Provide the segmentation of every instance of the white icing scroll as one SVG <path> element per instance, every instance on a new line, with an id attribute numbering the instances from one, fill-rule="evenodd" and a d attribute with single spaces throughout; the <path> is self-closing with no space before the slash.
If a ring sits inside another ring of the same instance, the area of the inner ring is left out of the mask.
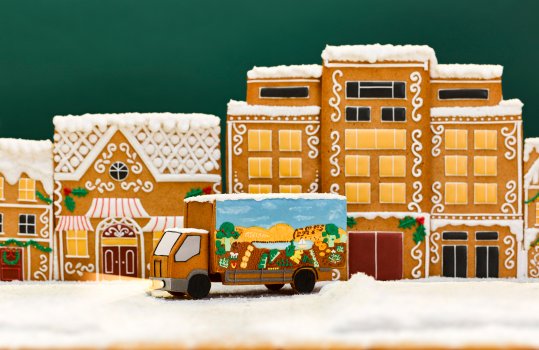
<path id="1" fill-rule="evenodd" d="M 441 136 L 445 130 L 444 126 L 442 125 L 431 125 L 431 131 L 432 131 L 434 135 L 432 138 L 432 142 L 433 146 L 431 150 L 431 153 L 433 157 L 435 157 L 439 156 L 441 152 L 440 148 L 442 141 L 442 136 Z"/>
<path id="2" fill-rule="evenodd" d="M 505 268 L 509 270 L 514 268 L 515 266 L 515 262 L 513 259 L 515 256 L 515 242 L 516 242 L 515 238 L 511 235 L 507 235 L 503 240 L 504 243 L 509 245 L 505 251 L 506 256 L 507 256 L 504 262 L 504 264 Z"/>
<path id="3" fill-rule="evenodd" d="M 435 264 L 439 262 L 440 260 L 440 254 L 439 252 L 440 248 L 439 241 L 441 237 L 439 232 L 435 232 L 430 235 L 430 243 L 431 245 L 430 250 L 431 254 L 430 259 L 431 263 Z"/>
<path id="4" fill-rule="evenodd" d="M 442 195 L 440 191 L 442 186 L 441 182 L 437 181 L 433 183 L 432 187 L 433 195 L 431 199 L 433 204 L 435 204 L 432 208 L 432 212 L 435 213 L 439 213 L 443 212 L 445 207 L 442 203 L 443 196 Z"/>
<path id="5" fill-rule="evenodd" d="M 506 203 L 503 204 L 501 208 L 502 212 L 507 214 L 508 213 L 515 214 L 517 211 L 514 205 L 512 205 L 516 202 L 517 198 L 516 189 L 517 189 L 517 185 L 516 181 L 512 180 L 511 180 L 506 183 L 506 187 L 507 191 L 505 195 L 505 199 Z"/>
<path id="6" fill-rule="evenodd" d="M 319 136 L 318 138 L 317 134 L 320 129 L 320 125 L 308 125 L 305 129 L 306 134 L 309 136 L 307 140 L 308 148 L 309 146 L 310 150 L 308 153 L 308 157 L 312 159 L 314 159 L 318 156 L 319 152 L 318 146 L 320 142 Z"/>
<path id="7" fill-rule="evenodd" d="M 411 253 L 411 255 L 413 260 L 417 261 L 417 265 L 412 269 L 412 276 L 415 278 L 420 278 L 422 274 L 421 269 L 421 268 L 423 264 L 422 257 L 423 257 L 423 253 L 420 248 L 421 242 L 419 242 L 412 248 Z"/>
<path id="8" fill-rule="evenodd" d="M 236 155 L 241 155 L 243 151 L 241 147 L 241 146 L 243 142 L 243 135 L 246 133 L 247 129 L 245 125 L 244 124 L 240 124 L 232 123 L 232 128 L 233 130 L 236 134 L 232 137 L 234 143 L 233 148 L 233 153 Z"/>
<path id="9" fill-rule="evenodd" d="M 340 103 L 340 97 L 339 93 L 342 89 L 342 85 L 337 81 L 337 77 L 342 77 L 343 75 L 342 70 L 335 70 L 332 76 L 333 86 L 333 94 L 334 96 L 329 99 L 328 103 L 335 111 L 331 113 L 330 118 L 332 122 L 339 122 L 341 118 L 341 111 L 339 107 Z"/>
<path id="10" fill-rule="evenodd" d="M 412 174 L 415 178 L 422 176 L 422 170 L 419 168 L 422 163 L 422 157 L 420 153 L 423 147 L 419 139 L 421 138 L 422 134 L 421 130 L 417 129 L 411 133 L 412 141 L 411 151 L 414 156 L 412 170 Z"/>
<path id="11" fill-rule="evenodd" d="M 414 192 L 412 196 L 412 200 L 413 201 L 408 204 L 408 209 L 412 211 L 414 210 L 418 212 L 418 213 L 422 211 L 421 210 L 419 204 L 420 203 L 422 202 L 423 198 L 422 193 L 421 195 L 422 189 L 422 185 L 421 181 L 415 181 L 412 186 L 413 186 Z"/>
<path id="12" fill-rule="evenodd" d="M 517 153 L 516 145 L 517 143 L 517 139 L 515 135 L 518 127 L 518 124 L 514 124 L 513 128 L 511 130 L 507 127 L 503 127 L 501 130 L 501 134 L 505 137 L 504 142 L 506 149 L 507 147 L 507 152 L 504 153 L 506 159 L 510 160 L 514 159 Z"/>
<path id="13" fill-rule="evenodd" d="M 339 176 L 340 172 L 340 167 L 338 162 L 338 158 L 337 158 L 341 151 L 340 145 L 338 144 L 340 137 L 340 136 L 339 132 L 335 130 L 331 132 L 330 137 L 332 141 L 331 151 L 333 152 L 329 159 L 330 164 L 334 167 L 330 170 L 330 172 L 331 176 L 335 177 Z"/>
<path id="14" fill-rule="evenodd" d="M 415 94 L 413 97 L 411 102 L 413 107 L 412 114 L 412 121 L 419 122 L 423 116 L 421 114 L 416 112 L 423 106 L 423 98 L 419 97 L 421 90 L 421 86 L 422 78 L 420 73 L 416 71 L 416 72 L 411 73 L 410 78 L 413 83 L 410 86 L 410 91 Z"/>

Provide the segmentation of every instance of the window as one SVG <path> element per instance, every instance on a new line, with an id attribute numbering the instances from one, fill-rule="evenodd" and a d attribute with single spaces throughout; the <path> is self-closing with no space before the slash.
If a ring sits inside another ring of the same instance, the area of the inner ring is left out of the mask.
<path id="1" fill-rule="evenodd" d="M 35 215 L 31 214 L 20 214 L 19 217 L 19 234 L 35 234 L 36 232 L 36 224 Z"/>
<path id="2" fill-rule="evenodd" d="M 467 164 L 468 156 L 445 156 L 445 176 L 467 176 Z"/>
<path id="3" fill-rule="evenodd" d="M 379 161 L 379 169 L 380 177 L 404 177 L 406 170 L 406 160 L 405 156 L 380 156 Z"/>
<path id="4" fill-rule="evenodd" d="M 370 176 L 370 156 L 352 155 L 346 155 L 345 158 L 345 176 Z"/>
<path id="5" fill-rule="evenodd" d="M 370 121 L 370 113 L 371 111 L 369 107 L 346 107 L 346 121 Z"/>
<path id="6" fill-rule="evenodd" d="M 400 204 L 405 203 L 406 199 L 405 200 L 406 187 L 405 183 L 380 183 L 380 203 L 387 203 Z"/>
<path id="7" fill-rule="evenodd" d="M 76 230 L 70 230 L 66 232 L 67 255 L 73 257 L 88 257 L 87 231 L 80 230 L 74 231 Z"/>
<path id="8" fill-rule="evenodd" d="M 263 98 L 309 98 L 309 87 L 261 87 L 260 90 L 260 97 Z"/>
<path id="9" fill-rule="evenodd" d="M 200 248 L 201 236 L 187 236 L 181 246 L 178 250 L 175 255 L 175 262 L 185 262 L 192 258 L 200 253 Z"/>
<path id="10" fill-rule="evenodd" d="M 181 233 L 173 231 L 167 231 L 159 242 L 154 252 L 154 255 L 159 256 L 168 256 L 170 253 L 176 242 L 177 242 L 181 235 Z"/>
<path id="11" fill-rule="evenodd" d="M 284 178 L 300 178 L 302 175 L 302 158 L 279 158 L 279 177 Z"/>
<path id="12" fill-rule="evenodd" d="M 35 180 L 34 180 L 27 178 L 21 178 L 19 181 L 19 200 L 24 201 L 35 201 L 36 197 Z"/>
<path id="13" fill-rule="evenodd" d="M 384 149 L 406 149 L 406 130 L 394 129 L 345 129 L 345 148 L 351 150 L 361 150 Z"/>
<path id="14" fill-rule="evenodd" d="M 497 183 L 474 183 L 474 204 L 497 204 Z"/>
<path id="15" fill-rule="evenodd" d="M 279 185 L 279 192 L 282 193 L 302 193 L 302 190 L 301 185 Z"/>
<path id="16" fill-rule="evenodd" d="M 353 203 L 366 204 L 371 202 L 371 183 L 345 183 L 345 190 L 348 203 Z"/>
<path id="17" fill-rule="evenodd" d="M 489 93 L 488 89 L 440 89 L 438 92 L 438 96 L 440 100 L 460 100 L 479 99 L 484 100 L 488 99 Z"/>
<path id="18" fill-rule="evenodd" d="M 0 234 L 4 233 L 4 225 L 3 227 L 4 219 L 3 221 L 4 216 L 3 213 L 0 213 Z"/>
<path id="19" fill-rule="evenodd" d="M 385 122 L 402 122 L 406 121 L 406 108 L 400 107 L 382 107 L 382 111 L 381 120 Z"/>
<path id="20" fill-rule="evenodd" d="M 279 150 L 285 152 L 302 151 L 302 132 L 299 130 L 279 130 Z"/>
<path id="21" fill-rule="evenodd" d="M 359 98 L 363 99 L 374 98 L 406 98 L 406 83 L 402 82 L 384 81 L 386 82 L 374 81 L 350 81 L 346 83 L 346 98 Z"/>
<path id="22" fill-rule="evenodd" d="M 476 278 L 495 278 L 499 277 L 499 248 L 495 246 L 476 246 Z"/>
<path id="23" fill-rule="evenodd" d="M 467 240 L 468 238 L 468 233 L 466 232 L 443 232 L 442 237 L 443 240 Z"/>
<path id="24" fill-rule="evenodd" d="M 248 151 L 272 151 L 271 130 L 248 130 Z"/>
<path id="25" fill-rule="evenodd" d="M 476 240 L 498 240 L 498 232 L 492 231 L 493 232 L 487 231 L 485 232 L 476 232 Z"/>
<path id="26" fill-rule="evenodd" d="M 474 176 L 497 176 L 497 156 L 474 156 Z"/>
<path id="27" fill-rule="evenodd" d="M 467 137 L 468 133 L 467 130 L 451 129 L 445 130 L 445 149 L 450 150 L 465 150 L 468 148 L 467 143 Z"/>
<path id="28" fill-rule="evenodd" d="M 122 162 L 116 162 L 111 165 L 111 166 L 109 171 L 110 175 L 114 180 L 119 181 L 126 179 L 129 173 L 129 169 L 128 169 L 127 165 Z"/>
<path id="29" fill-rule="evenodd" d="M 497 150 L 497 130 L 474 130 L 474 148 L 477 150 Z"/>
<path id="30" fill-rule="evenodd" d="M 252 157 L 248 159 L 248 168 L 249 178 L 272 178 L 272 158 L 267 157 L 261 158 Z"/>
<path id="31" fill-rule="evenodd" d="M 0 200 L 1 200 L 5 199 L 4 188 L 4 178 L 2 177 L 0 177 Z"/>
<path id="32" fill-rule="evenodd" d="M 449 245 L 443 245 L 442 248 L 442 277 L 448 277 L 467 278 L 467 246 Z"/>
<path id="33" fill-rule="evenodd" d="M 460 205 L 467 204 L 468 200 L 467 195 L 467 183 L 459 183 L 449 182 L 445 184 L 445 204 L 452 205 Z"/>
<path id="34" fill-rule="evenodd" d="M 250 184 L 248 187 L 248 189 L 249 193 L 254 194 L 262 194 L 271 193 L 272 191 L 272 185 L 254 184 Z"/>

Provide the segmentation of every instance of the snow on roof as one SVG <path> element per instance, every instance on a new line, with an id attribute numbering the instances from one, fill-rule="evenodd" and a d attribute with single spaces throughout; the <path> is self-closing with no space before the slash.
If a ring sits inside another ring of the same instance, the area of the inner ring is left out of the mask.
<path id="1" fill-rule="evenodd" d="M 437 64 L 431 71 L 431 78 L 453 79 L 451 78 L 460 79 L 492 79 L 501 78 L 503 71 L 503 66 L 499 65 L 463 64 Z"/>
<path id="2" fill-rule="evenodd" d="M 2 138 L 0 141 L 0 172 L 10 185 L 15 185 L 23 174 L 25 174 L 32 179 L 41 182 L 47 194 L 51 195 L 53 190 L 53 173 L 52 150 L 52 143 L 48 140 L 39 141 L 7 138 Z"/>
<path id="3" fill-rule="evenodd" d="M 360 62 L 367 62 L 371 63 L 388 61 L 399 62 L 420 62 L 431 61 L 432 65 L 437 62 L 434 50 L 430 47 L 425 45 L 387 45 L 376 44 L 372 45 L 351 45 L 333 46 L 327 45 L 322 54 L 323 59 L 329 61 Z"/>
<path id="4" fill-rule="evenodd" d="M 263 79 L 286 78 L 320 78 L 322 73 L 322 68 L 320 65 L 313 64 L 309 65 L 282 65 L 270 67 L 253 67 L 247 74 L 248 79 Z"/>
<path id="5" fill-rule="evenodd" d="M 523 103 L 517 99 L 512 99 L 510 100 L 502 101 L 496 106 L 474 107 L 441 107 L 431 108 L 431 117 L 452 117 L 456 116 L 475 117 L 504 116 L 514 116 L 522 114 Z"/>
<path id="6" fill-rule="evenodd" d="M 533 151 L 539 153 L 539 137 L 536 137 L 532 138 L 526 138 L 524 141 L 524 156 L 523 158 L 526 163 L 528 161 L 530 156 Z"/>
<path id="7" fill-rule="evenodd" d="M 254 200 L 259 201 L 269 199 L 307 199 L 311 200 L 332 199 L 346 200 L 346 197 L 341 195 L 325 193 L 302 193 L 296 194 L 280 193 L 258 194 L 253 194 L 239 193 L 237 194 L 221 194 L 205 195 L 190 197 L 184 200 L 185 203 L 192 202 L 212 202 L 216 201 L 239 200 Z"/>
<path id="8" fill-rule="evenodd" d="M 227 114 L 235 116 L 247 115 L 248 116 L 258 115 L 265 116 L 295 116 L 320 115 L 320 106 L 278 106 L 256 105 L 250 105 L 243 101 L 239 101 L 231 100 L 228 104 Z"/>
<path id="9" fill-rule="evenodd" d="M 78 131 L 89 131 L 95 126 L 104 129 L 113 125 L 118 127 L 131 128 L 141 125 L 147 125 L 154 131 L 161 129 L 168 131 L 177 130 L 182 132 L 186 132 L 190 129 L 200 129 L 211 128 L 219 125 L 220 119 L 213 115 L 192 113 L 194 114 L 170 113 L 132 113 L 110 114 L 87 114 L 79 116 L 67 115 L 69 116 L 58 116 L 54 117 L 53 122 L 56 130 L 73 132 Z"/>

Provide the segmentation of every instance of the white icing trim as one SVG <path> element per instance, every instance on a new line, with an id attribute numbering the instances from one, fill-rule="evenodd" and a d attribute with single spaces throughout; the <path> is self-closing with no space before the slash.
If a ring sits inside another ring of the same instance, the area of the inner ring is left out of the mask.
<path id="1" fill-rule="evenodd" d="M 343 75 L 342 70 L 335 70 L 332 76 L 333 88 L 332 86 L 333 95 L 328 101 L 328 103 L 335 111 L 331 113 L 330 117 L 331 121 L 336 122 L 340 121 L 341 115 L 341 111 L 339 106 L 340 102 L 340 95 L 339 93 L 342 89 L 342 85 L 337 81 L 337 77 L 342 77 Z"/>
<path id="2" fill-rule="evenodd" d="M 422 175 L 422 171 L 419 167 L 423 162 L 422 157 L 420 151 L 423 151 L 423 146 L 420 140 L 422 133 L 420 129 L 414 129 L 411 134 L 412 141 L 411 150 L 414 156 L 412 170 L 411 172 L 413 176 L 417 178 Z"/>
<path id="3" fill-rule="evenodd" d="M 439 242 L 441 238 L 441 236 L 439 232 L 434 232 L 430 234 L 430 251 L 432 254 L 430 258 L 430 263 L 437 264 L 440 260 L 440 247 Z"/>
<path id="4" fill-rule="evenodd" d="M 316 200 L 331 199 L 346 200 L 345 196 L 326 193 L 301 193 L 297 194 L 291 193 L 280 193 L 258 194 L 223 194 L 205 195 L 190 197 L 184 200 L 185 203 L 194 202 L 209 202 L 233 200 L 252 200 L 259 201 L 269 199 L 299 199 Z"/>
<path id="5" fill-rule="evenodd" d="M 411 273 L 414 278 L 420 278 L 422 274 L 421 269 L 423 262 L 422 258 L 424 253 L 420 250 L 421 242 L 418 242 L 411 250 L 410 252 L 412 259 L 417 261 L 417 265 L 412 269 Z"/>
<path id="6" fill-rule="evenodd" d="M 433 146 L 431 150 L 431 153 L 433 157 L 438 157 L 441 153 L 440 147 L 441 145 L 443 140 L 441 135 L 444 133 L 445 129 L 444 125 L 431 125 L 431 130 L 433 133 L 432 142 Z"/>
<path id="7" fill-rule="evenodd" d="M 514 124 L 511 130 L 507 127 L 503 127 L 501 130 L 501 134 L 505 137 L 504 142 L 505 147 L 507 148 L 507 152 L 504 153 L 505 158 L 509 160 L 513 160 L 517 155 L 517 151 L 515 147 L 517 143 L 516 133 L 518 128 L 519 128 L 521 123 L 520 122 Z"/>
<path id="8" fill-rule="evenodd" d="M 305 132 L 308 136 L 307 140 L 307 144 L 310 149 L 308 153 L 308 157 L 312 159 L 316 159 L 318 157 L 319 153 L 319 149 L 318 145 L 320 144 L 320 139 L 318 135 L 317 135 L 320 130 L 320 125 L 311 124 L 306 126 L 305 131 Z"/>
<path id="9" fill-rule="evenodd" d="M 522 240 L 523 236 L 523 220 L 465 220 L 431 219 L 431 227 L 433 231 L 446 226 L 459 226 L 463 225 L 472 227 L 475 226 L 484 226 L 488 227 L 493 226 L 501 226 L 508 227 L 513 234 L 516 235 L 517 240 Z"/>
<path id="10" fill-rule="evenodd" d="M 473 64 L 438 64 L 431 70 L 431 77 L 437 79 L 484 79 L 484 80 L 501 78 L 503 71 L 503 66 L 499 65 Z M 458 81 L 454 81 L 455 83 L 459 83 Z"/>
<path id="11" fill-rule="evenodd" d="M 431 117 L 453 117 L 457 116 L 470 117 L 487 117 L 510 116 L 520 116 L 522 112 L 523 103 L 517 99 L 501 101 L 499 105 L 495 106 L 475 107 L 439 107 L 431 108 Z"/>
<path id="12" fill-rule="evenodd" d="M 372 45 L 358 45 L 326 46 L 322 53 L 322 58 L 327 61 L 352 62 L 367 62 L 371 63 L 380 62 L 421 62 L 430 61 L 432 65 L 437 63 L 435 52 L 431 47 L 423 45 L 387 45 L 376 44 Z"/>
<path id="13" fill-rule="evenodd" d="M 258 67 L 256 66 L 247 72 L 248 79 L 262 79 L 285 78 L 320 78 L 322 74 L 322 65 L 312 64 L 310 65 L 288 65 L 290 66 L 283 65 L 268 67 Z"/>
<path id="14" fill-rule="evenodd" d="M 332 141 L 331 151 L 333 152 L 330 157 L 329 160 L 330 164 L 334 167 L 330 170 L 331 177 L 335 177 L 339 176 L 340 172 L 340 167 L 338 161 L 338 156 L 341 152 L 341 148 L 339 144 L 340 134 L 338 131 L 335 130 L 331 132 L 330 137 Z"/>
<path id="15" fill-rule="evenodd" d="M 419 72 L 416 71 L 410 74 L 410 78 L 413 83 L 410 86 L 410 92 L 415 93 L 413 97 L 411 102 L 413 107 L 412 114 L 412 121 L 418 122 L 422 119 L 422 115 L 416 112 L 423 106 L 423 98 L 420 97 L 421 90 L 421 86 L 422 78 Z"/>
<path id="16" fill-rule="evenodd" d="M 379 218 L 386 219 L 391 218 L 402 219 L 407 216 L 414 218 L 418 218 L 422 217 L 426 219 L 424 225 L 428 236 L 431 228 L 430 221 L 430 213 L 405 212 L 348 212 L 348 216 L 356 218 L 360 218 L 368 220 L 373 220 Z"/>
<path id="17" fill-rule="evenodd" d="M 227 115 L 232 116 L 240 116 L 244 115 L 249 116 L 307 116 L 318 116 L 320 113 L 320 106 L 280 106 L 258 105 L 250 105 L 243 101 L 230 100 L 227 106 Z"/>

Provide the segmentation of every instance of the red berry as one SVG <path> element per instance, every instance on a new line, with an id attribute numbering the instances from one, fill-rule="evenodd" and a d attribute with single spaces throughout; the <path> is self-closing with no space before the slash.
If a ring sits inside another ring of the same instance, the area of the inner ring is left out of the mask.
<path id="1" fill-rule="evenodd" d="M 425 219 L 424 217 L 420 217 L 416 218 L 416 220 L 417 224 L 422 225 L 424 225 Z"/>
<path id="2" fill-rule="evenodd" d="M 213 189 L 209 186 L 204 188 L 203 189 L 204 194 L 209 195 L 207 194 L 211 194 L 212 190 Z"/>
<path id="3" fill-rule="evenodd" d="M 66 188 L 63 189 L 64 194 L 65 196 L 69 196 L 72 192 L 72 190 L 71 189 L 66 187 Z"/>

